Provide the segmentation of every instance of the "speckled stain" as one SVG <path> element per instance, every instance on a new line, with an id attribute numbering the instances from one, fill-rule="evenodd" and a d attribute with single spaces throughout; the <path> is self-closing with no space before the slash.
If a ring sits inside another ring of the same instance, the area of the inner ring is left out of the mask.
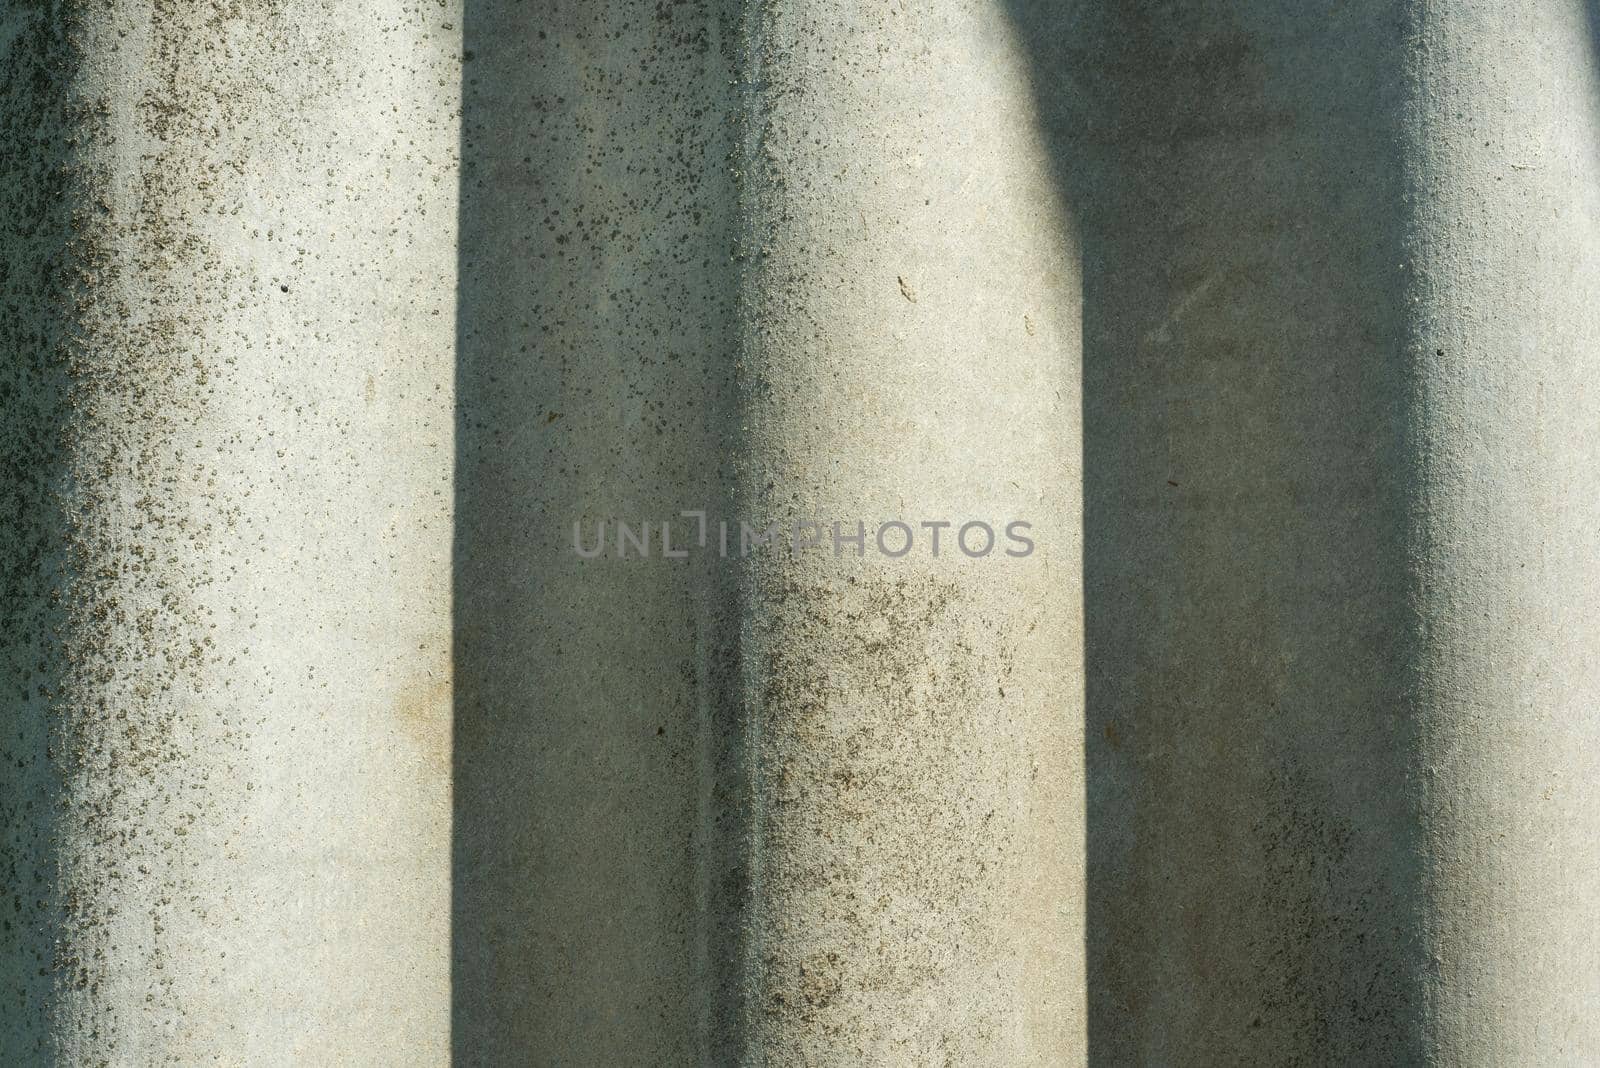
<path id="1" fill-rule="evenodd" d="M 905 519 L 1025 518 L 1038 524 L 1046 548 L 1026 561 L 929 556 L 925 530 L 918 558 L 758 558 L 740 575 L 743 698 L 751 710 L 748 775 L 754 795 L 743 1018 L 750 1064 L 1063 1064 L 1082 1058 L 1080 690 L 1077 515 L 1078 313 L 1074 238 L 1057 213 L 1019 50 L 998 10 L 986 3 L 870 7 L 827 3 L 750 5 L 740 26 L 740 281 L 737 496 L 745 513 L 783 518 Z"/>
<path id="2" fill-rule="evenodd" d="M 830 1050 L 857 1063 L 979 1063 L 995 1059 L 1011 1009 L 995 962 L 1006 968 L 1006 866 L 1017 863 L 1017 813 L 995 799 L 1022 770 L 1009 765 L 995 735 L 1011 727 L 1001 691 L 1010 674 L 1008 639 L 958 611 L 971 593 L 945 577 L 903 575 L 847 579 L 834 584 L 793 577 L 763 597 L 755 644 L 773 651 L 762 667 L 759 797 L 762 861 L 755 938 L 765 1056 L 780 1063 L 804 1062 Z"/>
<path id="3" fill-rule="evenodd" d="M 66 613 L 58 590 L 67 583 L 60 536 L 64 507 L 58 492 L 69 459 L 63 423 L 71 382 L 66 365 L 76 287 L 73 263 L 82 253 L 72 225 L 76 190 L 88 184 L 71 145 L 57 130 L 95 121 L 94 113 L 67 91 L 77 67 L 74 14 L 53 20 L 43 4 L 15 8 L 0 25 L 3 50 L 0 117 L 0 192 L 7 231 L 0 245 L 0 284 L 7 296 L 0 317 L 0 347 L 11 354 L 0 367 L 0 423 L 5 541 L 0 547 L 4 581 L 3 642 L 6 720 L 0 744 L 6 787 L 0 794 L 0 865 L 6 893 L 0 917 L 0 1051 L 7 1061 L 22 1063 L 49 1055 L 48 1029 L 38 1025 L 53 985 L 54 937 L 62 905 L 56 888 L 56 809 L 61 778 L 50 741 L 51 709 L 61 701 L 66 666 L 60 638 Z"/>
<path id="4" fill-rule="evenodd" d="M 3 1060 L 97 1064 L 371 1058 L 360 1019 L 398 1016 L 417 1057 L 442 1048 L 446 732 L 419 739 L 420 759 L 392 746 L 395 683 L 381 677 L 445 626 L 448 438 L 428 428 L 448 420 L 448 301 L 395 301 L 383 293 L 411 272 L 370 273 L 375 251 L 397 244 L 449 264 L 453 161 L 448 140 L 415 130 L 386 145 L 383 115 L 403 105 L 451 136 L 453 45 L 436 15 L 364 5 L 399 33 L 352 64 L 347 18 L 293 3 L 13 4 L 0 23 L 5 52 L 6 348 L 7 524 L 23 536 L 5 545 L 7 656 L 24 664 L 4 746 L 21 779 L 4 797 L 13 914 L 5 929 Z M 364 416 L 357 393 L 339 394 L 335 374 L 366 369 L 347 354 L 406 339 L 389 370 L 413 399 Z M 366 193 L 379 199 L 407 190 L 417 198 L 377 226 L 348 211 Z M 345 289 L 290 293 L 303 276 L 343 276 Z M 337 907 L 326 857 L 365 849 L 364 860 L 340 866 Z M 414 438 L 381 455 L 370 448 L 398 425 Z M 368 113 L 356 129 L 324 121 L 341 110 Z M 433 228 L 422 222 L 428 195 L 446 202 Z M 338 571 L 365 580 L 358 590 L 329 590 Z M 446 725 L 449 705 L 433 695 L 431 718 Z M 412 510 L 397 524 L 388 515 L 402 501 Z"/>
<path id="5" fill-rule="evenodd" d="M 11 571 L 19 611 L 8 623 L 39 628 L 17 636 L 39 658 L 27 673 L 40 680 L 24 698 L 21 763 L 39 761 L 42 737 L 54 771 L 31 805 L 53 809 L 47 818 L 56 869 L 34 915 L 18 925 L 50 924 L 54 998 L 35 988 L 12 1040 L 44 1042 L 37 1013 L 55 1005 L 56 1023 L 49 1033 L 63 1055 L 85 1064 L 105 1058 L 75 1025 L 88 1014 L 69 1005 L 100 998 L 112 952 L 130 955 L 146 975 L 147 998 L 170 1017 L 180 1012 L 168 999 L 160 930 L 175 896 L 183 909 L 198 904 L 170 866 L 175 844 L 208 806 L 202 781 L 211 769 L 184 766 L 193 749 L 173 720 L 171 695 L 190 695 L 217 654 L 192 592 L 207 576 L 171 567 L 173 557 L 194 545 L 203 522 L 161 485 L 170 474 L 174 436 L 192 425 L 200 407 L 191 392 L 204 367 L 174 346 L 178 325 L 167 319 L 132 323 L 122 278 L 179 241 L 158 205 L 137 211 L 126 226 L 117 226 L 113 169 L 95 150 L 111 141 L 112 104 L 91 86 L 91 25 L 69 8 L 21 13 L 11 47 L 19 52 L 13 95 L 31 60 L 52 74 L 27 88 L 51 92 L 44 114 L 13 99 L 8 119 L 32 122 L 35 133 L 67 129 L 66 146 L 9 144 L 8 159 L 48 168 L 39 187 L 60 198 L 50 205 L 11 204 L 24 230 L 7 244 L 13 280 L 6 324 L 24 377 L 7 392 L 14 403 L 53 402 L 29 422 L 6 421 L 39 436 L 23 454 L 29 464 L 11 472 L 13 491 L 26 502 L 15 517 L 27 552 Z M 117 885 L 136 870 L 162 891 L 122 912 L 137 914 L 112 947 Z M 91 1025 L 115 1049 L 119 1038 L 114 1014 Z M 42 270 L 44 284 L 28 289 L 28 269 Z M 165 779 L 157 772 L 177 765 L 185 772 Z M 9 188 L 27 189 L 28 174 Z"/>

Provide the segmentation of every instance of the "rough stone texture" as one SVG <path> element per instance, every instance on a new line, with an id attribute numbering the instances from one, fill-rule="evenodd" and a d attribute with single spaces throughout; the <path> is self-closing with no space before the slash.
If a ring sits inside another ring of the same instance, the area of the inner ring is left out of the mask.
<path id="1" fill-rule="evenodd" d="M 450 644 L 448 575 L 457 67 L 459 17 L 435 5 L 129 2 L 8 4 L 0 14 L 3 267 L 5 588 L 4 921 L 0 1061 L 19 1064 L 392 1063 L 390 1047 L 423 1064 L 446 1056 Z"/>

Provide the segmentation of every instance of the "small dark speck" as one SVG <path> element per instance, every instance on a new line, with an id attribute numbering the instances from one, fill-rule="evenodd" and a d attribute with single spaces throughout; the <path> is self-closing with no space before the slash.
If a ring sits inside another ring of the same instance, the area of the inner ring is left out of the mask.
<path id="1" fill-rule="evenodd" d="M 1167 485 L 1174 487 L 1178 487 L 1179 483 L 1171 480 L 1167 480 Z"/>
<path id="2" fill-rule="evenodd" d="M 287 293 L 290 291 L 290 287 L 285 284 L 280 286 L 281 292 Z"/>
<path id="3" fill-rule="evenodd" d="M 659 726 L 656 732 L 657 736 L 663 736 L 665 733 L 665 726 Z"/>
<path id="4" fill-rule="evenodd" d="M 561 418 L 561 413 L 555 411 L 551 411 L 547 414 L 546 421 L 545 419 L 547 425 Z"/>

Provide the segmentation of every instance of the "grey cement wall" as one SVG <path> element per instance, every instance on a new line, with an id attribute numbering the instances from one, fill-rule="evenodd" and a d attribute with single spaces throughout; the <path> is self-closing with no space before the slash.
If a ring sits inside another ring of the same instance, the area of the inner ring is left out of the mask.
<path id="1" fill-rule="evenodd" d="M 1061 0 L 687 2 L 17 3 L 0 6 L 0 556 L 5 596 L 0 764 L 0 1062 L 26 1064 L 1584 1064 L 1599 1059 L 1594 669 L 1596 403 L 1596 11 L 1585 3 L 1106 4 Z M 735 522 L 865 521 L 870 555 L 762 552 L 747 559 L 578 559 L 571 524 L 672 521 L 675 545 L 694 538 L 691 509 Z M 1031 521 L 1039 550 L 1026 558 L 930 556 L 923 520 Z M 913 525 L 917 550 L 890 561 L 869 544 L 884 519 Z"/>
<path id="2" fill-rule="evenodd" d="M 1142 1064 L 1416 1063 L 1428 1060 L 1418 1024 L 1425 950 L 1418 940 L 1421 828 L 1415 789 L 1416 723 L 1407 688 L 1421 639 L 1409 593 L 1410 384 L 1402 248 L 1407 214 L 1397 145 L 1404 36 L 1400 5 L 1362 4 L 1335 12 L 1268 3 L 1200 4 L 1172 10 L 1149 5 L 1020 5 L 1014 14 L 1035 51 L 1036 80 L 1064 196 L 1080 223 L 1084 274 L 1084 481 L 1089 1048 L 1094 1060 Z"/>
<path id="3" fill-rule="evenodd" d="M 722 508 L 719 434 L 730 400 L 733 290 L 728 41 L 720 12 L 701 3 L 662 8 L 640 3 L 534 5 L 473 3 L 466 12 L 463 112 L 455 506 L 456 721 L 452 949 L 454 1043 L 464 1063 L 517 1064 L 534 1050 L 578 1064 L 693 1063 L 722 1001 L 710 996 L 710 930 L 738 922 L 735 905 L 706 906 L 701 866 L 719 840 L 712 813 L 731 824 L 743 802 L 738 794 L 711 795 L 702 749 L 740 730 L 725 693 L 737 621 L 705 569 L 662 559 L 583 561 L 572 550 L 572 523 L 606 523 L 615 556 L 615 522 L 673 521 L 681 510 Z"/>

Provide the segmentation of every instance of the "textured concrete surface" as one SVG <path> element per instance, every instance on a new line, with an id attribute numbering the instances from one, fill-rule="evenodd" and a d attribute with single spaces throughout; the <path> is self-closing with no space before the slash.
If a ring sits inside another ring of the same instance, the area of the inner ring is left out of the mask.
<path id="1" fill-rule="evenodd" d="M 466 8 L 463 96 L 455 574 L 456 712 L 453 938 L 454 1047 L 463 1064 L 518 1064 L 532 1054 L 568 1064 L 695 1064 L 705 1021 L 721 1011 L 705 992 L 708 911 L 701 906 L 702 809 L 736 813 L 738 796 L 703 797 L 701 747 L 735 730 L 727 702 L 711 698 L 733 663 L 731 617 L 701 568 L 664 559 L 583 561 L 572 551 L 572 523 L 673 521 L 682 509 L 717 509 L 719 436 L 730 386 L 732 184 L 728 166 L 731 68 L 723 14 L 708 4 L 483 2 Z"/>
<path id="2" fill-rule="evenodd" d="M 578 1063 L 1055 1063 L 1070 1059 L 1082 1026 L 1078 627 L 1076 273 L 1028 103 L 1022 58 L 1000 13 L 985 4 L 950 4 L 936 12 L 622 3 L 544 6 L 469 4 L 464 107 L 458 466 L 455 1037 L 467 1062 L 506 1063 L 532 1048 Z M 1032 521 L 1041 549 L 1028 559 L 962 557 L 947 531 L 942 556 L 835 558 L 828 549 L 739 560 L 579 560 L 571 549 L 571 522 L 675 520 L 687 508 L 733 522 L 936 520 Z"/>
<path id="3" fill-rule="evenodd" d="M 1415 366 L 1414 416 L 1408 429 L 1410 587 L 1421 639 L 1414 671 L 1423 854 L 1425 1032 L 1431 1057 L 1449 1065 L 1584 1064 L 1600 1061 L 1600 926 L 1600 670 L 1595 657 L 1595 613 L 1600 604 L 1600 497 L 1593 474 L 1600 455 L 1600 393 L 1595 372 L 1600 343 L 1600 128 L 1599 26 L 1593 4 L 1551 4 L 1523 10 L 1474 1 L 1419 13 L 1408 73 L 1406 178 L 1412 215 L 1406 243 L 1409 356 Z"/>
<path id="4" fill-rule="evenodd" d="M 1024 6 L 1015 11 L 1022 37 L 1035 48 L 1036 83 L 1058 163 L 1061 194 L 1080 223 L 1083 256 L 1088 982 L 1091 1060 L 1114 1064 L 1412 1063 L 1422 1057 L 1416 1030 L 1422 950 L 1415 936 L 1419 878 L 1414 725 L 1405 687 L 1417 640 L 1407 588 L 1407 367 L 1400 250 L 1405 205 L 1395 147 L 1401 89 L 1401 10 L 1366 3 L 1328 11 L 1265 2 L 1240 4 Z"/>
<path id="5" fill-rule="evenodd" d="M 3 341 L 5 663 L 0 1060 L 8 1064 L 371 1064 L 440 1062 L 448 1044 L 451 433 L 459 18 L 435 5 L 120 2 L 91 4 L 10 3 L 0 9 Z"/>
<path id="6" fill-rule="evenodd" d="M 741 114 L 740 502 L 745 511 L 776 518 L 954 523 L 937 558 L 925 529 L 900 560 L 826 553 L 754 558 L 740 588 L 754 802 L 747 1010 L 750 1048 L 758 1064 L 1071 1064 L 1082 1042 L 1078 338 L 1076 249 L 1051 191 L 1050 161 L 1032 114 L 1025 61 L 1002 14 L 986 2 L 875 8 L 831 2 L 774 6 L 749 15 L 744 27 L 746 108 Z M 1001 527 L 1015 518 L 1033 522 L 1040 548 L 1027 558 L 963 555 L 955 528 L 976 519 Z"/>
<path id="7" fill-rule="evenodd" d="M 24 1064 L 1589 1064 L 1600 1060 L 1598 672 L 1590 650 L 1600 580 L 1593 350 L 1600 338 L 1598 13 L 1592 3 L 986 0 L 860 5 L 838 0 L 27 2 L 0 3 L 0 673 L 0 1062 Z M 865 523 L 867 551 L 768 547 L 738 559 L 739 523 Z M 959 525 L 1030 521 L 1034 554 L 963 555 Z M 710 549 L 664 560 L 660 524 L 691 546 L 689 510 L 710 513 Z M 914 550 L 891 560 L 874 543 L 883 521 L 908 523 Z M 619 559 L 617 520 L 648 530 L 651 559 Z M 573 552 L 572 523 L 612 534 L 599 560 Z M 716 519 L 733 523 L 733 560 L 716 554 Z"/>
<path id="8" fill-rule="evenodd" d="M 1580 1017 L 1600 973 L 1589 915 L 1600 878 L 1594 843 L 1595 678 L 1584 617 L 1594 606 L 1595 497 L 1581 471 L 1594 460 L 1595 166 L 1594 28 L 1582 6 L 1362 2 L 1331 7 L 1273 2 L 1105 5 L 1007 2 L 1034 61 L 1036 95 L 1083 248 L 1089 1054 L 1094 1063 L 1576 1064 L 1594 1061 L 1599 1037 Z"/>

